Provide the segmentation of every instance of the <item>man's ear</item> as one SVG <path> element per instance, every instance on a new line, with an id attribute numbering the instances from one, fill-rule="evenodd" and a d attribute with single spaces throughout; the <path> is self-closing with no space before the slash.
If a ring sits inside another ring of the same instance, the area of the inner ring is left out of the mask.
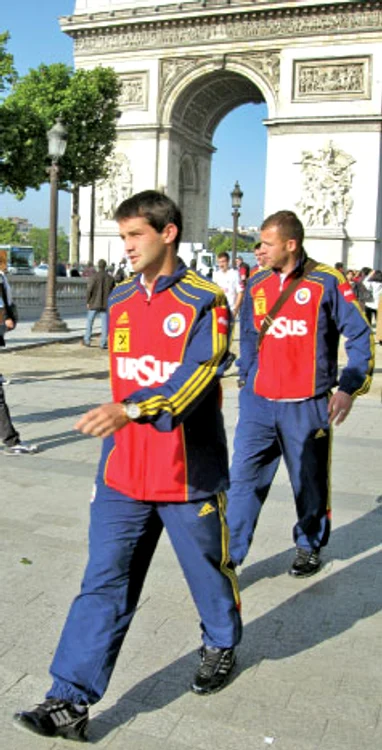
<path id="1" fill-rule="evenodd" d="M 288 241 L 287 239 L 286 245 L 287 251 L 291 253 L 297 251 L 297 241 L 294 239 L 289 239 Z"/>
<path id="2" fill-rule="evenodd" d="M 175 224 L 171 223 L 170 223 L 165 226 L 165 227 L 162 233 L 163 239 L 166 244 L 170 244 L 174 243 L 178 234 L 178 228 Z"/>

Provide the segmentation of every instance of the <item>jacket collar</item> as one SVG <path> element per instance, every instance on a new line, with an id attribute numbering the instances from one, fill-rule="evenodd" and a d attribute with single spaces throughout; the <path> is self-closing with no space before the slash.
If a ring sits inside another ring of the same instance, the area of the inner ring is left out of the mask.
<path id="1" fill-rule="evenodd" d="M 287 278 L 292 278 L 298 276 L 300 276 L 303 272 L 304 267 L 308 259 L 308 256 L 304 248 L 302 248 L 302 252 L 298 258 L 294 267 L 287 275 Z M 272 269 L 275 274 L 279 275 L 280 271 L 277 269 Z"/>
<path id="2" fill-rule="evenodd" d="M 159 276 L 156 280 L 152 292 L 154 294 L 161 292 L 172 286 L 182 279 L 189 269 L 179 257 L 178 260 L 178 264 L 172 275 L 166 276 Z M 141 280 L 141 275 L 137 274 L 134 281 L 138 289 L 141 293 L 146 293 L 146 290 Z"/>

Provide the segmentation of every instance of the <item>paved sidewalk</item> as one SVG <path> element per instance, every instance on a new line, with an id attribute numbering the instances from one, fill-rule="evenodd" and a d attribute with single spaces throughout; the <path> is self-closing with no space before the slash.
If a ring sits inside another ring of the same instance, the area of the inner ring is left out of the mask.
<path id="1" fill-rule="evenodd" d="M 261 517 L 254 544 L 240 575 L 245 629 L 234 680 L 225 690 L 211 698 L 200 698 L 188 692 L 189 680 L 198 662 L 198 617 L 166 535 L 160 541 L 133 625 L 123 647 L 106 698 L 91 710 L 90 741 L 100 747 L 116 750 L 192 750 L 261 750 L 270 746 L 278 750 L 356 750 L 382 747 L 382 635 L 381 536 L 382 514 L 381 464 L 382 426 L 381 416 L 382 348 L 378 346 L 376 376 L 371 394 L 357 400 L 347 422 L 335 431 L 333 451 L 333 531 L 323 570 L 310 580 L 294 581 L 286 573 L 293 555 L 291 528 L 294 521 L 293 503 L 285 469 L 281 467 Z M 86 558 L 88 505 L 101 443 L 73 432 L 73 424 L 83 411 L 109 398 L 107 355 L 95 346 L 84 350 L 79 341 L 58 343 L 26 349 L 33 340 L 21 323 L 1 358 L 1 369 L 13 379 L 6 392 L 12 414 L 24 440 L 40 442 L 41 452 L 34 457 L 10 457 L 0 454 L 1 487 L 0 502 L 1 543 L 0 556 L 1 593 L 0 674 L 0 745 L 8 750 L 50 750 L 76 746 L 19 732 L 11 724 L 12 712 L 41 700 L 49 684 L 47 671 L 69 604 L 77 592 Z M 234 374 L 224 379 L 224 412 L 231 445 L 237 413 L 237 393 Z M 82 338 L 81 320 L 70 325 Z"/>
<path id="2" fill-rule="evenodd" d="M 61 318 L 67 325 L 68 330 L 64 332 L 47 333 L 37 332 L 33 331 L 34 320 L 24 321 L 20 321 L 14 331 L 7 333 L 6 338 L 6 351 L 15 351 L 21 349 L 27 349 L 60 341 L 67 341 L 67 342 L 80 340 L 84 335 L 86 324 L 86 311 L 84 315 L 78 316 L 69 315 Z M 93 334 L 100 334 L 100 321 L 99 316 L 95 318 L 93 329 Z"/>

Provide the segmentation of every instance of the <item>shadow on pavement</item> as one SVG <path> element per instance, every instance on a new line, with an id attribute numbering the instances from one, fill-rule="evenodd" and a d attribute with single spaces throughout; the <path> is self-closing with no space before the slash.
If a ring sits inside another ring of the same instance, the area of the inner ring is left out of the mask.
<path id="1" fill-rule="evenodd" d="M 365 552 L 381 543 L 382 537 L 382 507 L 379 506 L 357 519 L 332 531 L 329 541 L 328 547 L 323 550 L 323 562 L 332 559 L 346 560 Z M 290 549 L 244 568 L 239 577 L 240 590 L 242 591 L 263 578 L 274 578 L 288 571 L 294 555 L 294 546 Z M 381 504 L 381 496 L 374 501 Z M 252 544 L 256 546 L 256 535 Z"/>
<path id="2" fill-rule="evenodd" d="M 57 408 L 58 409 L 34 412 L 23 415 L 19 415 L 12 420 L 18 425 L 19 423 L 23 424 L 36 423 L 50 421 L 56 419 L 71 417 L 75 417 L 83 414 L 90 410 L 99 406 L 101 402 L 82 404 L 78 406 Z M 43 440 L 43 438 L 38 438 L 38 440 Z"/>
<path id="3" fill-rule="evenodd" d="M 315 577 L 314 582 L 279 605 L 245 626 L 242 643 L 238 652 L 238 666 L 234 679 L 238 679 L 241 673 L 265 660 L 282 660 L 308 650 L 349 630 L 361 619 L 370 617 L 382 609 L 382 588 L 380 584 L 380 573 L 382 561 L 382 551 L 377 551 L 337 572 L 323 577 Z M 141 681 L 123 695 L 114 706 L 98 714 L 91 721 L 89 736 L 91 742 L 97 743 L 113 729 L 131 721 L 139 714 L 164 708 L 188 692 L 190 680 L 199 661 L 195 651 L 177 660 Z M 382 508 L 376 510 L 337 531 L 337 537 L 332 543 L 340 559 L 346 559 L 351 555 L 365 551 L 381 541 L 380 524 Z M 283 556 L 277 555 L 267 562 L 273 568 L 274 560 L 278 566 Z M 372 536 L 366 542 L 366 528 Z M 198 696 L 194 700 L 204 700 Z M 242 690 L 248 690 L 247 684 Z"/>

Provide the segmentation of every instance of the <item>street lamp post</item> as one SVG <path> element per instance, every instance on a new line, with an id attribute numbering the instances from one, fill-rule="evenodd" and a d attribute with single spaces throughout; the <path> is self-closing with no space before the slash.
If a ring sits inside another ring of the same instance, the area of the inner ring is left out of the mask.
<path id="1" fill-rule="evenodd" d="M 243 195 L 243 193 L 240 188 L 238 181 L 236 181 L 233 191 L 231 192 L 233 225 L 232 248 L 232 268 L 236 267 L 237 238 L 238 230 L 238 221 L 240 214 L 239 210 L 241 206 L 241 202 Z"/>
<path id="2" fill-rule="evenodd" d="M 48 264 L 48 273 L 46 287 L 46 292 L 45 307 L 40 319 L 34 325 L 32 330 L 46 332 L 52 332 L 68 330 L 66 323 L 61 320 L 57 307 L 56 301 L 57 283 L 56 276 L 57 254 L 57 227 L 58 205 L 58 191 L 59 159 L 64 155 L 66 148 L 67 131 L 59 118 L 53 127 L 47 132 L 48 144 L 48 151 L 51 158 L 51 165 L 48 169 L 50 176 L 50 214 L 49 237 Z"/>

